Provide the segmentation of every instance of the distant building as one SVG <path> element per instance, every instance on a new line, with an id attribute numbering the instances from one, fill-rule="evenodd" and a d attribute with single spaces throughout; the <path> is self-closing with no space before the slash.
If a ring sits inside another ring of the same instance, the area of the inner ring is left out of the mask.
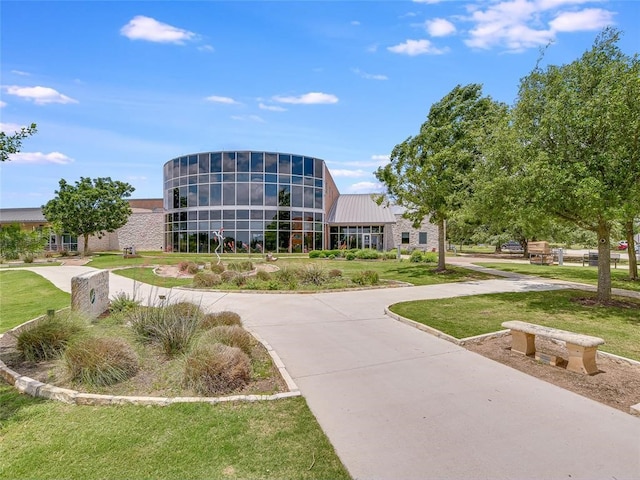
<path id="1" fill-rule="evenodd" d="M 282 252 L 301 253 L 319 249 L 365 249 L 388 250 L 399 246 L 405 249 L 436 250 L 438 236 L 437 227 L 425 219 L 417 230 L 402 216 L 403 210 L 396 206 L 378 205 L 370 194 L 340 194 L 323 160 L 313 157 L 286 153 L 254 151 L 214 151 L 181 156 L 165 162 L 163 170 L 163 199 L 129 199 L 132 214 L 125 226 L 100 238 L 91 236 L 88 247 L 93 251 L 121 250 L 130 247 L 140 250 L 164 250 L 170 252 L 213 253 L 221 243 L 225 252 Z M 51 230 L 40 208 L 0 208 L 0 226 L 18 222 L 23 229 L 42 231 L 47 236 L 49 250 L 82 251 L 84 239 Z"/>

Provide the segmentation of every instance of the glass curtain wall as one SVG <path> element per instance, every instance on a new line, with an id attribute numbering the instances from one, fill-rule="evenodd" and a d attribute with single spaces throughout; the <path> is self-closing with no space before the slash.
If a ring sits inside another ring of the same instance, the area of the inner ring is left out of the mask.
<path id="1" fill-rule="evenodd" d="M 381 225 L 377 226 L 334 226 L 330 228 L 329 248 L 333 250 L 338 249 L 367 249 L 384 250 L 384 227 Z"/>
<path id="2" fill-rule="evenodd" d="M 254 253 L 275 252 L 302 252 L 323 248 L 324 202 L 324 160 L 304 156 L 280 153 L 245 151 L 222 151 L 183 156 L 169 161 L 164 166 L 165 245 L 167 251 L 203 253 L 224 252 Z"/>

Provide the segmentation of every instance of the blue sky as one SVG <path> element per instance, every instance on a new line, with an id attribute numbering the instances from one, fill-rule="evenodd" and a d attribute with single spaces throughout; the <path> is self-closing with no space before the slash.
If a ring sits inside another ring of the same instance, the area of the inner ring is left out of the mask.
<path id="1" fill-rule="evenodd" d="M 640 1 L 531 0 L 462 1 L 161 1 L 124 1 L 0 1 L 1 42 L 0 120 L 6 133 L 35 121 L 39 133 L 23 142 L 22 152 L 0 166 L 0 207 L 38 207 L 52 198 L 61 178 L 73 183 L 81 177 L 110 177 L 134 185 L 133 199 L 162 197 L 162 166 L 167 160 L 189 153 L 229 149 L 280 151 L 324 158 L 342 194 L 381 191 L 372 172 L 387 161 L 393 147 L 418 131 L 431 106 L 458 84 L 481 83 L 486 94 L 511 105 L 515 100 L 520 79 L 533 69 L 541 48 L 550 43 L 543 63 L 570 63 L 588 49 L 603 26 L 614 25 L 624 33 L 620 46 L 628 55 L 640 51 Z"/>

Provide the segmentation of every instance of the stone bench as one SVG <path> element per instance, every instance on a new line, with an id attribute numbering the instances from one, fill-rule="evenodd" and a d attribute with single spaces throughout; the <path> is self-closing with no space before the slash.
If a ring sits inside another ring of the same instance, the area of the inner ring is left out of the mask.
<path id="1" fill-rule="evenodd" d="M 604 344 L 604 340 L 600 338 L 566 331 L 519 321 L 502 322 L 502 326 L 511 330 L 512 340 L 512 351 L 526 355 L 535 355 L 535 337 L 539 336 L 559 340 L 565 342 L 568 353 L 568 359 L 567 370 L 591 375 L 597 373 L 596 356 L 598 346 Z"/>

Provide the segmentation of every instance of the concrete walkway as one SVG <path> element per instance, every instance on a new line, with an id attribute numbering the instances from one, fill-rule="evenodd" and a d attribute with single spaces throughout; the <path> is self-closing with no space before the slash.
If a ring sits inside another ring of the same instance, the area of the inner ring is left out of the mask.
<path id="1" fill-rule="evenodd" d="M 386 306 L 399 301 L 501 292 L 536 291 L 568 287 L 559 283 L 512 274 L 503 279 L 430 286 L 315 294 L 265 294 L 171 291 L 172 297 L 196 301 L 208 310 L 234 310 L 242 316 L 244 323 L 263 337 L 277 351 L 353 479 L 451 479 L 474 478 L 507 479 L 640 479 L 640 419 L 547 383 L 390 319 L 383 313 Z M 29 267 L 66 291 L 70 291 L 70 278 L 89 267 Z M 133 292 L 134 281 L 111 274 L 111 292 Z M 157 295 L 169 292 L 144 285 L 138 289 L 139 298 L 154 302 Z"/>

